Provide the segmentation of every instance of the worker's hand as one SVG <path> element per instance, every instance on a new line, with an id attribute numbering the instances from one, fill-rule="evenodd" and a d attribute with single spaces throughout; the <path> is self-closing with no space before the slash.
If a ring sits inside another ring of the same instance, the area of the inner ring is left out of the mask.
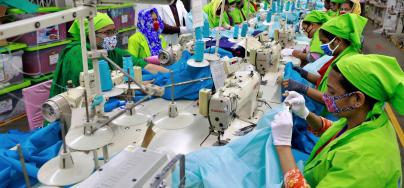
<path id="1" fill-rule="evenodd" d="M 285 94 L 286 95 L 287 95 L 286 99 L 284 101 L 285 104 L 291 105 L 292 112 L 298 116 L 303 119 L 306 119 L 309 114 L 310 113 L 308 109 L 305 105 L 305 101 L 304 97 L 300 94 L 294 91 L 290 91 Z"/>
<path id="2" fill-rule="evenodd" d="M 300 74 L 303 78 L 307 79 L 308 73 L 308 71 L 307 71 L 302 68 L 298 66 L 293 66 L 293 70 L 294 70 Z"/>
<path id="3" fill-rule="evenodd" d="M 284 145 L 289 146 L 291 146 L 291 142 L 293 123 L 292 115 L 289 111 L 285 110 L 287 111 L 282 111 L 275 115 L 274 119 L 271 123 L 271 128 L 273 140 L 273 144 L 276 146 Z"/>
<path id="4" fill-rule="evenodd" d="M 303 52 L 296 50 L 294 50 L 291 55 L 297 58 L 299 58 L 301 53 Z"/>
<path id="5" fill-rule="evenodd" d="M 308 86 L 305 85 L 293 80 L 289 79 L 290 80 L 284 80 L 282 83 L 283 87 L 287 90 L 290 91 L 294 91 L 304 94 L 306 94 L 308 89 Z"/>

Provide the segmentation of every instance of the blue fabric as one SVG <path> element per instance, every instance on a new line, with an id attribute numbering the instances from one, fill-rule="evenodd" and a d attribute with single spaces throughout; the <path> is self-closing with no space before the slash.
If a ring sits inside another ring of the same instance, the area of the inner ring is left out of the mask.
<path id="1" fill-rule="evenodd" d="M 225 37 L 221 37 L 219 43 L 219 47 L 227 51 L 231 52 L 233 56 L 242 57 L 246 56 L 245 55 L 245 49 L 240 46 L 236 45 L 236 43 L 231 42 L 230 43 L 229 38 Z M 216 46 L 216 40 L 209 40 L 211 41 L 206 41 L 206 48 L 210 50 L 212 49 L 209 49 Z"/>
<path id="2" fill-rule="evenodd" d="M 20 143 L 26 139 L 30 136 L 30 133 L 28 132 L 22 132 L 18 130 L 11 130 L 4 134 L 0 134 L 0 149 L 8 149 L 13 147 L 18 143 Z"/>
<path id="3" fill-rule="evenodd" d="M 231 188 L 246 187 L 281 187 L 283 179 L 282 170 L 280 166 L 277 154 L 272 141 L 271 130 L 269 126 L 275 114 L 281 110 L 281 107 L 265 114 L 258 124 L 259 128 L 248 134 L 221 147 L 209 147 L 186 155 L 186 172 L 186 187 L 222 188 L 233 187 Z M 177 168 L 172 177 L 173 183 L 173 187 L 178 187 L 179 172 Z M 295 159 L 307 159 L 308 155 L 303 154 L 294 150 Z M 302 162 L 299 162 L 301 168 Z"/>
<path id="4" fill-rule="evenodd" d="M 188 51 L 184 51 L 181 58 L 178 62 L 167 67 L 165 67 L 169 69 L 174 72 L 174 83 L 177 83 L 211 76 L 210 67 L 205 67 L 199 68 L 188 66 L 187 62 L 192 56 Z M 212 79 L 194 83 L 180 86 L 175 86 L 174 97 L 177 101 L 177 99 L 195 100 L 199 98 L 199 90 L 203 88 L 213 88 L 213 81 Z M 171 84 L 170 73 L 163 73 L 153 74 L 147 71 L 143 70 L 143 81 L 155 79 L 154 84 L 159 86 L 163 86 Z M 167 99 L 171 99 L 171 87 L 166 87 L 164 94 L 161 98 Z M 135 96 L 135 101 L 139 100 L 145 95 L 138 91 Z"/>
<path id="5" fill-rule="evenodd" d="M 58 122 L 52 123 L 42 129 L 38 129 L 30 134 L 25 140 L 20 140 L 19 142 L 21 146 L 25 160 L 28 173 L 32 184 L 37 183 L 37 174 L 39 169 L 43 164 L 51 159 L 57 155 L 62 144 L 60 136 L 60 127 Z M 25 183 L 23 178 L 22 171 L 18 155 L 16 151 L 12 150 L 8 150 L 8 148 L 0 148 L 0 187 L 25 187 Z"/>
<path id="6" fill-rule="evenodd" d="M 152 56 L 158 55 L 162 48 L 162 46 L 161 41 L 159 37 L 163 30 L 164 26 L 163 22 L 158 14 L 156 7 L 151 9 L 144 9 L 139 12 L 138 17 L 138 21 L 137 26 L 140 32 L 146 37 L 151 53 Z M 153 25 L 153 21 L 151 11 L 152 11 L 157 15 L 157 19 L 159 23 L 159 30 L 155 32 Z"/>

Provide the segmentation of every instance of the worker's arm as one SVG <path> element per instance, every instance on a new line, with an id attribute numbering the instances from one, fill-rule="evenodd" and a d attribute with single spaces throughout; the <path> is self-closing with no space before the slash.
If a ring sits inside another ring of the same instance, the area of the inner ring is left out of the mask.
<path id="1" fill-rule="evenodd" d="M 312 99 L 322 104 L 324 104 L 323 97 L 322 99 L 323 93 L 318 90 L 314 88 L 308 88 L 307 91 L 306 95 Z"/>
<path id="2" fill-rule="evenodd" d="M 159 72 L 169 72 L 169 69 L 167 69 L 161 66 L 152 64 L 148 64 L 143 68 L 150 72 L 154 74 L 158 73 Z"/>
<path id="3" fill-rule="evenodd" d="M 306 61 L 307 53 L 297 50 L 295 50 L 292 52 L 292 56 L 293 56 L 300 59 L 302 61 Z"/>
<path id="4" fill-rule="evenodd" d="M 292 147 L 288 146 L 278 145 L 280 146 L 276 146 L 276 148 L 279 158 L 280 163 L 284 174 L 293 169 L 296 169 L 297 167 L 294 158 L 292 154 L 291 148 Z"/>
<path id="5" fill-rule="evenodd" d="M 304 78 L 313 84 L 316 84 L 318 79 L 320 78 L 320 76 L 315 74 L 309 73 L 308 73 L 306 78 Z"/>

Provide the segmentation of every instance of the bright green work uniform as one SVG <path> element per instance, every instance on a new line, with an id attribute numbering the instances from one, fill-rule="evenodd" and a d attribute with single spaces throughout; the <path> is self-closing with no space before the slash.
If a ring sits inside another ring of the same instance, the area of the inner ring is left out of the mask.
<path id="1" fill-rule="evenodd" d="M 54 72 L 52 85 L 50 93 L 50 98 L 58 94 L 66 91 L 67 81 L 71 80 L 74 86 L 80 86 L 79 80 L 80 74 L 83 70 L 82 61 L 82 56 L 81 45 L 79 41 L 74 41 L 66 46 L 62 51 L 59 56 L 56 69 Z M 108 52 L 108 57 L 120 66 L 122 67 L 123 62 L 122 58 L 125 56 L 130 55 L 127 51 L 117 48 L 113 50 Z M 141 59 L 135 58 L 137 57 L 132 57 L 133 63 L 135 66 L 139 66 L 143 68 L 148 64 Z M 92 69 L 92 62 L 89 58 L 88 63 L 89 69 Z M 88 45 L 87 47 L 88 51 L 90 49 Z"/>
<path id="2" fill-rule="evenodd" d="M 223 0 L 212 0 L 211 2 L 203 7 L 203 11 L 207 14 L 210 27 L 212 28 L 217 27 L 219 26 L 219 22 L 220 16 L 218 15 L 216 15 L 216 11 L 221 7 L 219 7 L 222 1 Z M 228 16 L 227 13 L 224 13 L 223 15 L 222 26 L 226 26 L 230 25 L 230 21 Z"/>
<path id="3" fill-rule="evenodd" d="M 323 146 L 346 125 L 346 119 L 344 118 L 334 123 L 321 137 L 315 146 L 304 169 L 304 174 L 305 178 L 310 185 L 317 188 L 328 187 L 326 188 L 339 187 L 366 188 L 373 187 L 398 187 L 401 176 L 401 166 L 400 153 L 394 129 L 389 121 L 387 114 L 382 109 L 383 103 L 379 103 L 374 106 L 373 111 L 368 114 L 368 120 L 360 125 L 347 131 L 334 140 L 327 144 L 318 155 L 315 155 L 318 149 Z"/>
<path id="4" fill-rule="evenodd" d="M 132 54 L 134 56 L 142 59 L 151 56 L 151 52 L 149 47 L 148 42 L 145 36 L 140 32 L 137 32 L 129 38 L 128 43 L 128 52 Z M 163 49 L 167 47 L 167 44 L 163 36 L 161 34 L 159 37 L 161 41 L 161 44 Z"/>

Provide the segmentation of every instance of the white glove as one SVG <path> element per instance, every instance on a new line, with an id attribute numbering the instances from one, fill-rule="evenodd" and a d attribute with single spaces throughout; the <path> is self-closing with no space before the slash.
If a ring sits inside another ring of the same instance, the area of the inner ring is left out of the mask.
<path id="1" fill-rule="evenodd" d="M 274 119 L 271 123 L 271 128 L 273 140 L 273 144 L 277 146 L 280 145 L 284 145 L 291 146 L 291 142 L 293 123 L 292 115 L 289 111 L 285 110 L 287 111 L 282 111 L 275 115 Z"/>
<path id="2" fill-rule="evenodd" d="M 294 50 L 295 49 L 286 48 L 282 50 L 281 51 L 281 55 L 284 56 L 291 56 Z"/>
<path id="3" fill-rule="evenodd" d="M 305 105 L 305 101 L 304 97 L 300 94 L 294 91 L 289 91 L 287 96 L 284 102 L 289 104 L 290 105 L 291 105 L 292 112 L 301 118 L 306 119 L 309 114 L 310 113 L 308 109 Z"/>

